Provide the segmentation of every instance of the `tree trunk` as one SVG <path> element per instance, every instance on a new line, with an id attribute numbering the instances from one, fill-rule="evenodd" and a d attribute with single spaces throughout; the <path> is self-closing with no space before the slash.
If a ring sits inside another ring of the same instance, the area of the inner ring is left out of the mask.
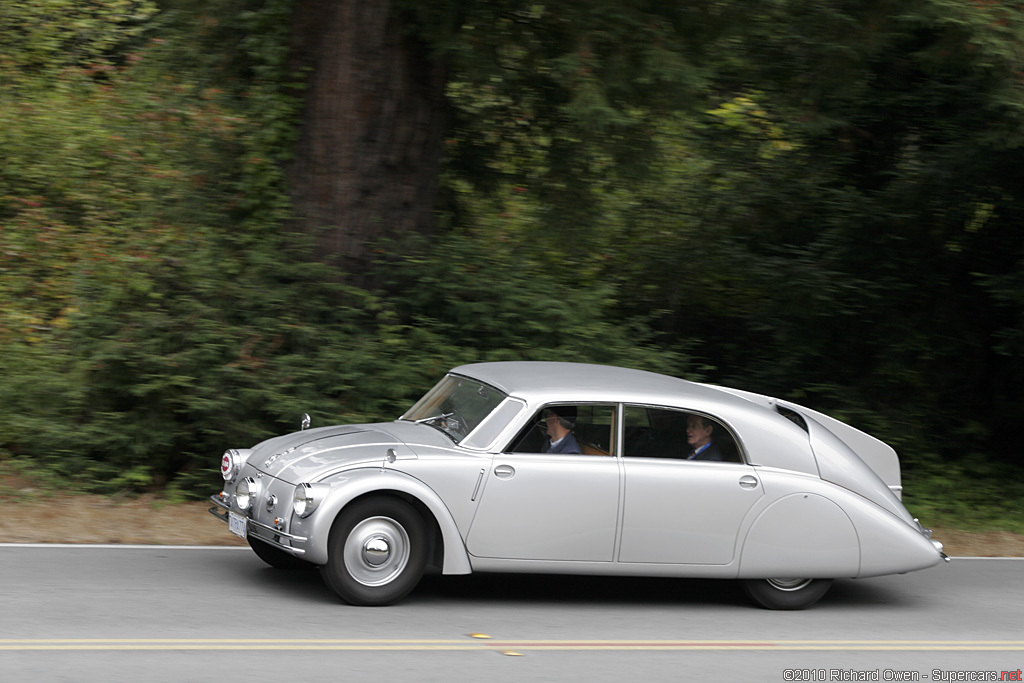
<path id="1" fill-rule="evenodd" d="M 387 0 L 299 0 L 294 4 L 293 53 L 298 65 L 309 69 L 300 131 L 290 175 L 291 197 L 302 228 L 316 236 L 320 260 L 338 265 L 357 278 L 368 271 L 368 243 L 378 238 L 432 230 L 444 118 L 445 67 L 438 60 L 432 60 L 424 43 L 407 28 L 408 23 Z"/>

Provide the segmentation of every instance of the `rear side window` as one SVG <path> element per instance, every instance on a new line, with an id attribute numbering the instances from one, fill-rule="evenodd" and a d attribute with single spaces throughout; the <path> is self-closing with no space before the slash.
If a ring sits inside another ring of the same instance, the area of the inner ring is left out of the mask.
<path id="1" fill-rule="evenodd" d="M 731 433 L 720 420 L 702 413 L 648 406 L 626 405 L 624 417 L 624 457 L 687 459 L 730 462 L 742 462 L 738 447 Z M 693 433 L 697 442 L 705 441 L 699 445 L 705 446 L 696 453 L 690 437 L 690 424 L 695 426 Z"/>

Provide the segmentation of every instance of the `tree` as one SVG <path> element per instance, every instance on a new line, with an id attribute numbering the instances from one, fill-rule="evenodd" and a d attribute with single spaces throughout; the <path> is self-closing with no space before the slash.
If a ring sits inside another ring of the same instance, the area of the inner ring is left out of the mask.
<path id="1" fill-rule="evenodd" d="M 351 273 L 366 273 L 368 244 L 377 238 L 429 233 L 432 229 L 445 119 L 444 91 L 447 70 L 445 60 L 410 29 L 412 12 L 389 0 L 306 0 L 294 3 L 292 65 L 306 76 L 301 121 L 290 171 L 290 193 L 302 227 L 316 238 L 319 256 Z"/>
<path id="2" fill-rule="evenodd" d="M 484 188 L 502 175 L 547 196 L 547 203 L 561 208 L 548 217 L 579 238 L 593 215 L 594 193 L 600 192 L 611 164 L 629 164 L 641 174 L 654 114 L 676 108 L 701 78 L 686 56 L 695 50 L 701 31 L 710 27 L 703 5 L 675 6 L 607 0 L 563 3 L 552 7 L 511 1 L 451 0 L 427 5 L 400 0 L 368 2 L 319 0 L 294 3 L 291 63 L 303 80 L 301 125 L 289 176 L 296 212 L 305 230 L 316 235 L 321 257 L 354 272 L 365 272 L 368 241 L 433 230 L 443 140 L 447 168 Z"/>

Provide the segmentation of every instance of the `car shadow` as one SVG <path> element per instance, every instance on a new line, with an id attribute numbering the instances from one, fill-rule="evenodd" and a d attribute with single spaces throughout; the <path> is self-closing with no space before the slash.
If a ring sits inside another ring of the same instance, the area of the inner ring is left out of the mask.
<path id="1" fill-rule="evenodd" d="M 926 597 L 897 584 L 886 582 L 884 577 L 872 579 L 840 579 L 835 581 L 829 591 L 822 599 L 821 603 L 836 609 L 845 608 L 884 607 L 888 609 L 897 608 L 911 608 L 927 603 Z"/>
<path id="2" fill-rule="evenodd" d="M 312 566 L 307 569 L 281 569 L 268 566 L 262 566 L 248 570 L 247 581 L 251 582 L 253 590 L 266 594 L 273 594 L 290 599 L 301 600 L 315 603 L 336 602 L 341 601 L 324 582 L 317 568 Z"/>
<path id="3" fill-rule="evenodd" d="M 682 579 L 531 574 L 512 574 L 480 573 L 460 576 L 429 575 L 423 578 L 415 590 L 405 601 L 428 603 L 474 601 L 487 601 L 495 603 L 518 604 L 539 602 L 577 606 L 588 604 L 658 605 L 673 604 L 697 606 L 745 604 L 745 598 L 736 581 L 708 579 Z"/>
<path id="4" fill-rule="evenodd" d="M 480 573 L 462 576 L 429 575 L 425 577 L 405 602 L 452 603 L 463 601 L 486 601 L 508 604 L 521 604 L 539 602 L 577 606 L 589 604 L 642 606 L 647 605 L 669 605 L 699 607 L 738 607 L 758 609 L 745 594 L 739 581 L 728 579 L 701 579 Z M 887 609 L 917 606 L 924 597 L 897 585 L 886 585 L 883 581 L 871 579 L 837 579 L 816 607 L 844 610 L 883 607 Z"/>
<path id="5" fill-rule="evenodd" d="M 430 605 L 481 602 L 509 605 L 544 603 L 578 607 L 587 605 L 733 607 L 757 609 L 745 594 L 738 580 L 526 574 L 477 573 L 469 575 L 451 575 L 429 574 L 423 577 L 413 592 L 401 601 L 404 605 Z M 843 610 L 883 607 L 887 609 L 914 607 L 926 597 L 895 583 L 888 585 L 884 579 L 838 579 L 815 607 Z M 277 595 L 286 599 L 321 604 L 342 602 L 323 581 L 317 569 L 282 570 L 266 566 L 250 566 L 245 571 L 252 590 Z"/>

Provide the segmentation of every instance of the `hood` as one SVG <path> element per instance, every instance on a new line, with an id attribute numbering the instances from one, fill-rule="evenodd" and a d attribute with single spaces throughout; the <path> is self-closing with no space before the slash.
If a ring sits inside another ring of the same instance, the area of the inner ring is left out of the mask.
<path id="1" fill-rule="evenodd" d="M 412 454 L 407 445 L 386 431 L 387 424 L 362 424 L 334 426 L 312 429 L 272 438 L 255 446 L 246 463 L 262 472 L 282 480 L 293 483 L 314 481 L 325 472 L 335 470 L 339 467 L 361 463 L 383 463 L 388 449 L 393 447 L 399 455 Z"/>

